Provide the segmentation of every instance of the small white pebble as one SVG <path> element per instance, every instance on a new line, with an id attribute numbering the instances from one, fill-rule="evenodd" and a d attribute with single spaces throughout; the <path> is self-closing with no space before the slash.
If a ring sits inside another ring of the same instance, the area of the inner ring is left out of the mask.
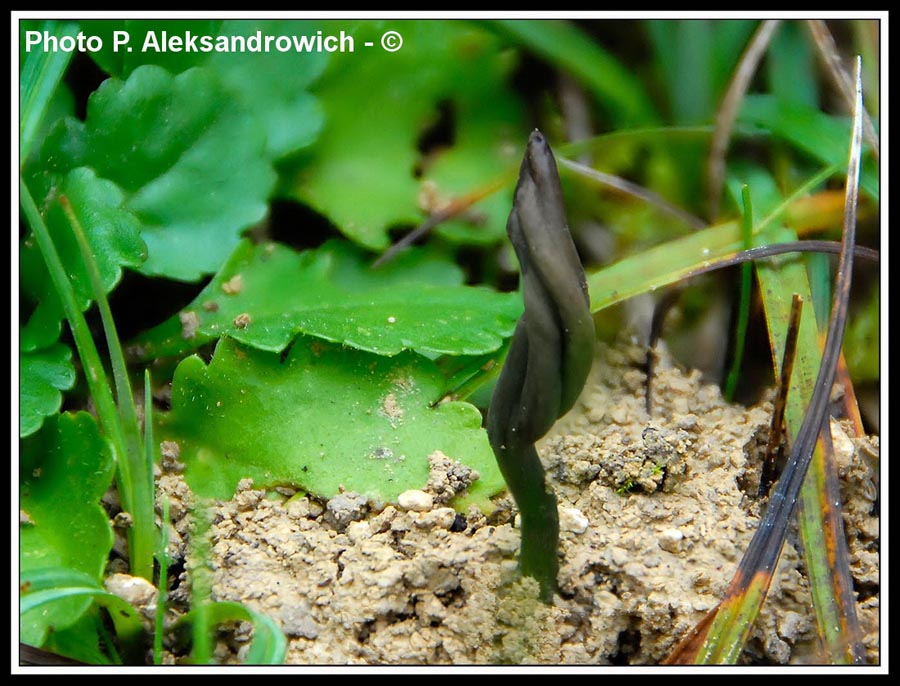
<path id="1" fill-rule="evenodd" d="M 420 512 L 426 512 L 432 509 L 433 505 L 433 496 L 421 490 L 416 489 L 412 489 L 401 493 L 398 497 L 398 503 L 402 509 Z"/>
<path id="2" fill-rule="evenodd" d="M 684 535 L 681 530 L 672 527 L 661 532 L 658 539 L 658 543 L 661 549 L 671 552 L 676 552 L 680 542 L 684 539 Z"/>
<path id="3" fill-rule="evenodd" d="M 150 582 L 142 578 L 120 573 L 110 575 L 103 581 L 107 591 L 125 600 L 142 611 L 145 617 L 151 618 L 155 617 L 158 591 Z"/>
<path id="4" fill-rule="evenodd" d="M 589 523 L 588 519 L 579 509 L 571 507 L 564 507 L 559 510 L 560 529 L 577 534 L 582 534 L 587 530 Z"/>

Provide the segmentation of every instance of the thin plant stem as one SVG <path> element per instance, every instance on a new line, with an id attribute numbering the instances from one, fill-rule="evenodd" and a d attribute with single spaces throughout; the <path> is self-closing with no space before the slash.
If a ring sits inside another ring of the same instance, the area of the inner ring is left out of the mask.
<path id="1" fill-rule="evenodd" d="M 66 196 L 60 196 L 59 200 L 78 244 L 102 321 L 116 388 L 118 415 L 124 442 L 125 454 L 121 456 L 119 466 L 121 475 L 120 494 L 125 510 L 132 516 L 133 524 L 129 530 L 130 564 L 132 574 L 152 581 L 154 535 L 153 512 L 153 482 L 152 469 L 145 459 L 140 440 L 140 429 L 124 358 L 109 304 L 105 294 L 100 273 L 81 224 Z"/>
<path id="2" fill-rule="evenodd" d="M 37 241 L 55 289 L 59 296 L 83 366 L 89 391 L 94 402 L 99 420 L 116 453 L 118 463 L 123 460 L 125 445 L 119 417 L 101 360 L 85 318 L 78 304 L 74 289 L 70 281 L 44 221 L 26 184 L 20 178 L 20 198 L 25 217 Z"/>

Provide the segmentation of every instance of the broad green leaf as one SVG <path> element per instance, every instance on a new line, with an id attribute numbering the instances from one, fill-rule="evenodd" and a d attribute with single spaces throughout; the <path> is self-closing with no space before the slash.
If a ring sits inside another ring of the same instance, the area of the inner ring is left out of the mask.
<path id="1" fill-rule="evenodd" d="M 268 196 L 274 182 L 274 173 L 265 154 L 265 134 L 257 120 L 240 107 L 212 71 L 195 67 L 175 77 L 160 67 L 150 65 L 137 68 L 125 81 L 115 78 L 107 80 L 90 96 L 86 121 L 65 120 L 47 139 L 41 153 L 42 167 L 37 174 L 59 174 L 78 166 L 91 166 L 99 176 L 115 182 L 125 193 L 125 208 L 138 216 L 149 256 L 141 268 L 144 273 L 191 281 L 217 270 L 238 243 L 242 231 L 265 216 Z"/>
<path id="2" fill-rule="evenodd" d="M 375 48 L 358 47 L 353 59 L 333 60 L 314 91 L 325 108 L 326 123 L 316 147 L 298 161 L 294 178 L 288 181 L 286 192 L 328 217 L 346 236 L 363 246 L 380 251 L 389 245 L 388 228 L 399 224 L 419 224 L 429 203 L 422 201 L 423 182 L 414 176 L 421 157 L 417 144 L 426 127 L 436 119 L 439 103 L 445 103 L 453 113 L 462 101 L 460 127 L 486 116 L 495 134 L 507 137 L 520 120 L 518 115 L 505 129 L 492 108 L 495 97 L 500 104 L 500 111 L 510 113 L 511 92 L 506 84 L 510 62 L 497 37 L 465 21 L 404 21 L 396 22 L 362 22 L 354 36 L 357 47 L 373 41 Z M 498 160 L 496 147 L 484 148 L 484 134 L 468 136 L 456 131 L 457 145 L 473 146 L 460 154 L 461 165 L 445 189 L 438 183 L 438 194 L 459 192 L 466 185 L 455 179 L 469 174 L 467 190 L 475 189 L 507 170 L 502 163 L 497 169 L 486 169 L 490 160 Z M 381 36 L 391 29 L 403 36 L 403 47 L 393 54 L 380 48 Z M 486 156 L 485 165 L 471 172 L 464 169 L 477 155 Z M 485 230 L 495 239 L 502 235 L 502 227 L 488 226 Z M 512 132 L 512 140 L 525 140 L 527 131 Z M 484 93 L 477 101 L 466 94 Z M 448 161 L 448 178 L 456 166 Z"/>
<path id="3" fill-rule="evenodd" d="M 184 311 L 132 342 L 143 358 L 180 355 L 224 334 L 260 350 L 280 352 L 300 333 L 382 355 L 394 355 L 407 348 L 429 354 L 475 355 L 495 351 L 512 333 L 522 308 L 519 294 L 502 294 L 487 288 L 461 285 L 462 273 L 454 264 L 436 258 L 421 250 L 410 250 L 396 261 L 372 271 L 366 263 L 364 253 L 348 243 L 333 241 L 314 251 L 299 253 L 278 244 L 255 245 L 245 241 L 214 279 Z"/>
<path id="4" fill-rule="evenodd" d="M 84 412 L 73 415 L 69 414 L 55 415 L 46 421 L 42 430 L 20 442 L 20 572 L 24 580 L 34 570 L 53 567 L 61 567 L 97 580 L 102 576 L 112 544 L 112 533 L 108 518 L 100 503 L 100 498 L 110 485 L 114 469 L 113 457 L 93 418 Z M 80 597 L 62 601 L 45 610 L 22 614 L 22 640 L 40 647 L 48 631 L 68 626 L 81 617 L 91 603 L 90 599 Z"/>
<path id="5" fill-rule="evenodd" d="M 123 207 L 125 201 L 123 191 L 115 184 L 98 176 L 93 169 L 76 168 L 53 180 L 42 175 L 34 176 L 30 189 L 35 196 L 45 199 L 41 209 L 49 232 L 73 286 L 81 308 L 86 309 L 92 300 L 92 289 L 79 249 L 60 199 L 65 197 L 84 230 L 99 270 L 103 287 L 109 293 L 122 277 L 122 267 L 139 268 L 146 254 L 146 247 L 140 236 L 140 224 L 133 214 Z M 20 245 L 20 289 L 26 300 L 35 306 L 22 330 L 20 348 L 28 351 L 46 347 L 59 338 L 63 308 L 49 275 L 44 258 L 30 233 Z"/>
<path id="6" fill-rule="evenodd" d="M 199 357 L 191 356 L 179 365 L 172 383 L 172 412 L 161 418 L 158 436 L 179 442 L 189 484 L 198 496 L 231 498 L 239 480 L 250 477 L 259 488 L 291 483 L 320 497 L 330 498 L 343 490 L 358 492 L 377 502 L 395 502 L 399 494 L 408 489 L 424 488 L 429 478 L 428 456 L 436 450 L 475 469 L 482 477 L 469 488 L 469 500 L 487 508 L 488 498 L 504 488 L 476 407 L 455 401 L 431 407 L 443 391 L 443 376 L 432 361 L 406 352 L 390 359 L 301 337 L 294 343 L 283 362 L 278 354 L 257 351 L 224 337 L 207 367 Z"/>
<path id="7" fill-rule="evenodd" d="M 752 95 L 746 97 L 739 113 L 738 124 L 762 127 L 818 160 L 827 164 L 836 164 L 843 168 L 847 165 L 847 142 L 850 136 L 851 124 L 849 119 L 830 116 L 816 109 L 799 104 L 778 99 L 769 95 Z M 877 201 L 879 197 L 879 181 L 877 161 L 867 155 L 863 160 L 861 173 L 860 188 L 873 199 Z"/>
<path id="8" fill-rule="evenodd" d="M 155 64 L 177 74 L 196 66 L 207 67 L 219 76 L 226 90 L 261 122 L 267 133 L 267 153 L 274 159 L 307 146 L 315 139 L 323 123 L 323 114 L 318 101 L 305 90 L 321 73 L 330 57 L 326 51 L 280 51 L 274 47 L 274 40 L 290 40 L 294 37 L 316 37 L 317 31 L 329 23 L 291 20 L 96 20 L 84 22 L 84 29 L 104 38 L 104 49 L 90 56 L 113 76 L 126 77 L 141 65 Z M 121 39 L 127 36 L 131 52 L 122 46 L 114 53 L 113 42 L 117 30 Z M 170 49 L 173 40 L 186 46 L 180 50 Z"/>
<path id="9" fill-rule="evenodd" d="M 19 363 L 20 381 L 19 385 L 20 403 L 20 437 L 26 437 L 37 431 L 43 423 L 45 418 L 58 412 L 62 403 L 62 395 L 60 391 L 71 388 L 75 380 L 75 370 L 71 362 L 72 354 L 69 348 L 61 344 L 56 344 L 48 348 L 41 350 L 21 353 Z"/>

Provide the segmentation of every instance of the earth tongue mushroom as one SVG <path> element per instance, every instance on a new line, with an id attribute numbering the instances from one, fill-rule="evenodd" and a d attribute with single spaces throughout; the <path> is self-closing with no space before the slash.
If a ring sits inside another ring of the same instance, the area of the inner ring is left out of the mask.
<path id="1" fill-rule="evenodd" d="M 506 228 L 519 262 L 525 310 L 519 321 L 490 404 L 487 422 L 489 439 L 505 481 L 521 513 L 521 540 L 520 565 L 523 575 L 534 577 L 539 582 L 542 601 L 550 602 L 557 584 L 559 526 L 556 496 L 546 487 L 543 469 L 534 444 L 549 431 L 557 419 L 570 410 L 582 390 L 592 364 L 595 334 L 585 275 L 567 225 L 556 161 L 545 137 L 536 129 L 529 138 Z"/>

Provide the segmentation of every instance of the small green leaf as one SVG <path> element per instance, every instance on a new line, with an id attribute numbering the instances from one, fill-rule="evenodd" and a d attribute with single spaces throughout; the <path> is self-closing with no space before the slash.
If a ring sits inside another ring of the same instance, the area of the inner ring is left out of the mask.
<path id="1" fill-rule="evenodd" d="M 58 412 L 62 403 L 62 395 L 60 391 L 71 388 L 75 380 L 75 370 L 71 362 L 72 354 L 69 348 L 60 343 L 38 351 L 20 353 L 20 437 L 26 437 L 37 431 L 43 423 L 45 418 Z"/>
<path id="2" fill-rule="evenodd" d="M 395 501 L 402 491 L 425 487 L 429 477 L 429 455 L 438 450 L 478 471 L 481 477 L 469 490 L 469 500 L 487 508 L 488 498 L 504 488 L 477 409 L 457 401 L 430 407 L 440 397 L 445 379 L 434 363 L 420 356 L 406 353 L 389 359 L 304 338 L 298 339 L 283 362 L 277 354 L 256 351 L 226 338 L 220 341 L 208 367 L 196 355 L 183 361 L 176 371 L 172 387 L 172 411 L 161 419 L 159 434 L 180 444 L 188 482 L 199 496 L 230 498 L 241 478 L 252 478 L 258 487 L 292 483 L 320 497 L 332 497 L 343 489 L 358 492 L 376 501 Z"/>
<path id="3" fill-rule="evenodd" d="M 317 99 L 306 90 L 322 73 L 328 61 L 329 53 L 312 51 L 268 52 L 263 60 L 258 53 L 246 50 L 241 52 L 215 53 L 209 60 L 208 67 L 218 73 L 227 89 L 262 122 L 267 133 L 267 153 L 273 158 L 280 158 L 310 145 L 318 137 L 324 122 L 324 110 Z M 223 23 L 220 35 L 224 37 L 236 36 L 251 39 L 258 37 L 314 37 L 323 22 L 274 20 L 231 20 Z"/>
<path id="4" fill-rule="evenodd" d="M 67 414 L 51 416 L 40 431 L 21 442 L 20 517 L 20 572 L 25 580 L 33 570 L 58 566 L 98 581 L 102 575 L 112 543 L 112 533 L 108 518 L 100 503 L 100 498 L 110 485 L 114 470 L 114 461 L 106 440 L 101 436 L 95 420 L 84 412 L 73 415 Z M 49 630 L 68 626 L 81 617 L 91 603 L 90 599 L 80 597 L 56 603 L 46 611 L 22 613 L 22 640 L 39 647 Z"/>
<path id="5" fill-rule="evenodd" d="M 439 204 L 475 192 L 488 190 L 508 172 L 510 181 L 514 179 L 522 153 L 526 127 L 522 117 L 523 107 L 517 96 L 505 88 L 498 88 L 497 75 L 488 69 L 479 79 L 473 80 L 454 102 L 457 127 L 454 145 L 441 152 L 426 169 L 423 175 L 426 183 L 434 183 L 433 191 Z M 506 235 L 506 222 L 512 202 L 512 186 L 511 182 L 503 190 L 491 193 L 472 206 L 464 215 L 442 223 L 436 233 L 454 242 L 470 244 L 495 244 Z"/>
<path id="6" fill-rule="evenodd" d="M 307 87 L 320 76 L 330 56 L 326 51 L 312 51 L 265 49 L 267 39 L 291 40 L 295 37 L 315 37 L 323 22 L 288 20 L 92 20 L 84 22 L 84 30 L 104 39 L 103 49 L 90 55 L 100 66 L 114 76 L 125 77 L 142 65 L 154 64 L 176 74 L 201 65 L 217 73 L 226 89 L 263 124 L 267 134 L 267 151 L 274 159 L 296 151 L 314 141 L 323 124 L 323 113 L 317 100 L 306 91 Z M 128 36 L 130 51 L 123 47 L 112 50 L 115 31 Z M 198 49 L 166 50 L 173 42 Z"/>
<path id="7" fill-rule="evenodd" d="M 265 154 L 265 135 L 256 119 L 241 108 L 212 71 L 197 67 L 174 77 L 162 68 L 150 65 L 137 68 L 125 81 L 113 78 L 106 81 L 90 96 L 86 121 L 65 120 L 47 139 L 41 153 L 42 167 L 37 174 L 59 174 L 78 166 L 91 166 L 97 174 L 116 183 L 126 193 L 125 208 L 137 215 L 149 256 L 141 268 L 144 273 L 191 281 L 218 269 L 239 241 L 240 233 L 265 215 L 268 196 L 276 177 Z"/>
<path id="8" fill-rule="evenodd" d="M 86 309 L 92 300 L 92 288 L 77 244 L 59 198 L 65 196 L 85 231 L 99 270 L 103 287 L 109 293 L 121 279 L 123 267 L 139 268 L 146 253 L 146 247 L 140 237 L 140 225 L 135 216 L 123 208 L 124 197 L 120 188 L 110 181 L 98 177 L 91 168 L 75 168 L 51 185 L 48 178 L 35 177 L 31 189 L 36 196 L 45 198 L 42 212 L 54 244 L 74 288 L 81 310 Z M 45 347 L 58 339 L 63 312 L 62 304 L 51 280 L 43 257 L 33 237 L 30 233 L 22 243 L 20 253 L 20 285 L 23 295 L 36 306 L 22 330 L 20 348 L 27 351 Z"/>
<path id="9" fill-rule="evenodd" d="M 183 312 L 132 342 L 145 358 L 182 354 L 224 334 L 258 349 L 280 352 L 300 333 L 382 355 L 394 355 L 407 348 L 429 354 L 476 355 L 496 350 L 513 331 L 522 306 L 519 294 L 502 294 L 486 288 L 462 285 L 459 267 L 421 250 L 410 250 L 394 262 L 375 270 L 368 268 L 363 252 L 344 242 L 333 241 L 314 251 L 299 253 L 277 244 L 255 246 L 246 241 L 198 297 Z"/>
<path id="10" fill-rule="evenodd" d="M 515 131 L 521 124 L 521 108 L 509 107 L 515 99 L 505 82 L 511 65 L 496 36 L 466 21 L 361 22 L 354 36 L 357 46 L 369 40 L 377 45 L 385 31 L 397 31 L 403 38 L 403 48 L 393 53 L 380 50 L 365 53 L 365 59 L 335 60 L 313 91 L 320 97 L 326 114 L 325 126 L 315 148 L 299 164 L 286 192 L 330 218 L 343 234 L 364 247 L 381 251 L 390 244 L 388 229 L 397 224 L 419 224 L 429 203 L 422 201 L 423 182 L 414 176 L 422 157 L 417 147 L 421 135 L 437 116 L 439 103 L 445 103 L 452 114 L 459 114 L 454 146 L 465 146 L 436 178 L 438 194 L 448 195 L 471 190 L 507 171 L 505 148 L 499 147 L 504 139 L 523 140 L 525 130 Z M 470 229 L 457 238 L 497 241 L 502 235 L 505 217 L 495 226 L 497 214 L 494 207 L 482 229 Z M 483 117 L 480 125 L 500 137 L 487 142 L 487 131 L 462 131 Z M 512 150 L 509 154 L 513 160 L 518 153 Z M 500 166 L 489 169 L 492 160 Z"/>

